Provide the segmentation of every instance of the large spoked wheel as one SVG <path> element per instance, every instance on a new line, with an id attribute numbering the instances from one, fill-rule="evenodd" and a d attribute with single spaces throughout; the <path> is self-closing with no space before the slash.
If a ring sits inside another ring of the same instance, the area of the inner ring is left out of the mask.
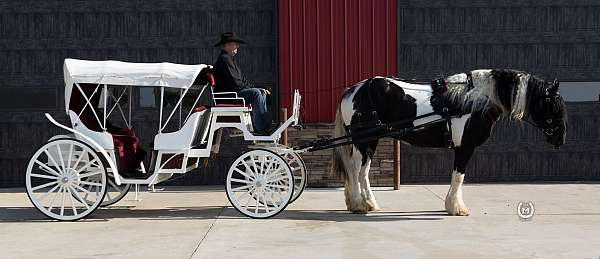
<path id="1" fill-rule="evenodd" d="M 91 147 L 80 141 L 73 139 L 58 139 L 49 142 L 36 151 L 28 165 L 26 175 L 26 187 L 28 196 L 36 208 L 45 215 L 53 219 L 69 221 L 78 220 L 87 216 L 100 206 L 106 193 L 107 187 L 107 176 L 106 169 L 99 156 Z"/>
<path id="2" fill-rule="evenodd" d="M 294 191 L 294 179 L 291 169 L 284 158 L 272 151 L 260 149 L 251 150 L 243 154 L 235 160 L 229 170 L 226 181 L 226 190 L 228 199 L 236 210 L 245 215 L 252 218 L 269 218 L 281 212 L 291 201 Z"/>
<path id="3" fill-rule="evenodd" d="M 296 199 L 298 199 L 306 186 L 307 182 L 306 166 L 304 162 L 298 154 L 292 150 L 286 150 L 278 154 L 280 154 L 283 157 L 291 168 L 294 179 L 294 191 L 291 202 L 289 203 L 293 203 Z"/>

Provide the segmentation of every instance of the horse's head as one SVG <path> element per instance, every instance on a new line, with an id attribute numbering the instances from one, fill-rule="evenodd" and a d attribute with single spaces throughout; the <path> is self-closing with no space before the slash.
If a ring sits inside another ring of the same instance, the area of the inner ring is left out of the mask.
<path id="1" fill-rule="evenodd" d="M 531 102 L 529 108 L 531 118 L 534 122 L 543 132 L 546 138 L 546 141 L 558 149 L 561 145 L 565 143 L 567 120 L 567 116 L 566 107 L 563 99 L 559 93 L 559 81 L 555 79 L 552 81 L 548 81 L 543 84 L 543 92 L 531 99 Z"/>

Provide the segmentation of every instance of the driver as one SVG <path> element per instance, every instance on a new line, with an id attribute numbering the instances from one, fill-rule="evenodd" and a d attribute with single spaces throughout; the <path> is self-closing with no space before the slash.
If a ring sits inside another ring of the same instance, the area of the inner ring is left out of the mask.
<path id="1" fill-rule="evenodd" d="M 243 74 L 235 59 L 235 55 L 237 54 L 241 44 L 245 43 L 242 39 L 238 38 L 234 32 L 226 32 L 220 35 L 220 41 L 214 45 L 222 49 L 214 65 L 214 73 L 217 84 L 215 90 L 217 92 L 237 92 L 239 96 L 245 99 L 245 102 L 252 104 L 252 112 L 251 116 L 255 133 L 264 134 L 270 129 L 270 118 L 267 109 L 266 96 L 270 94 L 268 90 L 257 87 L 250 83 Z"/>

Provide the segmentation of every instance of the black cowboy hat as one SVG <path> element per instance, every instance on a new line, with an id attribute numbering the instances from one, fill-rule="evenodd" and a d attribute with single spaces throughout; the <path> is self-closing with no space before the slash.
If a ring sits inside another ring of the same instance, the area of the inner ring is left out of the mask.
<path id="1" fill-rule="evenodd" d="M 244 41 L 238 37 L 237 36 L 234 32 L 226 32 L 221 34 L 220 41 L 213 46 L 218 47 L 226 43 L 231 42 L 236 42 L 241 44 L 245 44 L 245 41 Z"/>

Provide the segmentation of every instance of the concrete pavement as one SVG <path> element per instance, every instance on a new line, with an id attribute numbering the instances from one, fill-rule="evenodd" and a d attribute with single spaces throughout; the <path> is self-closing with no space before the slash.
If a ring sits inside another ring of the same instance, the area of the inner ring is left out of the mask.
<path id="1" fill-rule="evenodd" d="M 133 194 L 129 194 L 124 201 L 105 209 L 99 209 L 86 219 L 76 222 L 50 222 L 32 206 L 22 189 L 0 189 L 0 258 L 287 258 L 540 258 L 600 258 L 600 184 L 465 184 L 464 199 L 471 212 L 470 217 L 449 217 L 443 210 L 443 199 L 447 190 L 447 185 L 403 185 L 399 191 L 379 187 L 375 193 L 383 211 L 364 215 L 349 214 L 345 209 L 342 189 L 309 189 L 283 212 L 270 220 L 247 219 L 229 206 L 223 187 L 168 187 L 160 193 L 140 193 L 141 201 L 133 201 Z M 533 201 L 536 213 L 530 221 L 522 221 L 516 214 L 516 207 L 519 201 Z"/>

